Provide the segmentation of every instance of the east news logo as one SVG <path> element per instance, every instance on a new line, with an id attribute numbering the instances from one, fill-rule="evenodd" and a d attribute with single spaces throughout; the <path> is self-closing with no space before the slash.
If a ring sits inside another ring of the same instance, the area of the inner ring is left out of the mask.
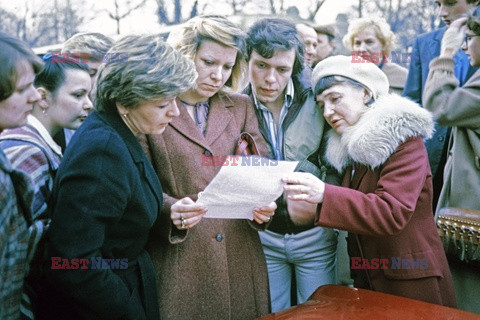
<path id="1" fill-rule="evenodd" d="M 51 269 L 121 269 L 123 270 L 128 268 L 128 258 L 116 259 L 106 259 L 99 257 L 93 257 L 89 259 L 85 258 L 81 259 L 77 258 L 68 259 L 59 257 L 51 257 Z"/>

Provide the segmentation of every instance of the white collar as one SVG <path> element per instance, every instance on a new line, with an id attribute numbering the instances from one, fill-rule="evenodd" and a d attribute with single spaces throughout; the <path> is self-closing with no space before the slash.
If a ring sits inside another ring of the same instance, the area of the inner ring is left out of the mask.
<path id="1" fill-rule="evenodd" d="M 36 129 L 41 137 L 48 145 L 54 152 L 60 156 L 62 156 L 62 152 L 61 148 L 53 139 L 48 132 L 44 126 L 36 117 L 32 115 L 28 115 L 27 119 L 27 123 L 35 129 Z"/>

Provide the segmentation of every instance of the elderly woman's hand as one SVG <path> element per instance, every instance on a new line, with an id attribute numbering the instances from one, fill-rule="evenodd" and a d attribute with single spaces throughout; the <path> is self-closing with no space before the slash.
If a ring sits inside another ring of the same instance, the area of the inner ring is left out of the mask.
<path id="1" fill-rule="evenodd" d="M 177 202 L 171 206 L 171 213 L 170 217 L 174 225 L 180 230 L 185 230 L 191 228 L 200 222 L 203 217 L 208 209 L 204 206 L 196 203 L 191 199 L 189 197 L 185 197 Z"/>
<path id="2" fill-rule="evenodd" d="M 270 221 L 272 216 L 275 214 L 275 210 L 277 206 L 275 202 L 271 202 L 269 205 L 258 208 L 255 208 L 253 212 L 254 218 L 255 221 L 259 224 L 261 224 L 266 223 Z"/>
<path id="3" fill-rule="evenodd" d="M 281 179 L 286 184 L 284 187 L 285 192 L 287 193 L 288 199 L 296 201 L 297 200 L 303 200 L 313 204 L 317 204 L 323 202 L 325 187 L 325 183 L 313 175 L 309 173 L 298 172 L 294 172 Z"/>
<path id="4" fill-rule="evenodd" d="M 286 200 L 288 212 L 290 219 L 295 225 L 300 226 L 304 226 L 313 225 L 315 219 L 317 207 L 317 203 L 312 204 L 312 203 L 302 200 L 293 200 L 289 199 L 289 195 L 300 194 L 299 192 L 287 191 L 289 192 L 284 192 L 284 199 Z"/>

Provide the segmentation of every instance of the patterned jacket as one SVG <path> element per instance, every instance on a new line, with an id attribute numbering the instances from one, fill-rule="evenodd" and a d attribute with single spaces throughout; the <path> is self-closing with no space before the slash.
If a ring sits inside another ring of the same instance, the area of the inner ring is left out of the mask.
<path id="1" fill-rule="evenodd" d="M 41 123 L 34 116 L 29 116 L 27 125 L 19 128 L 5 130 L 0 136 L 0 147 L 5 153 L 13 168 L 20 170 L 27 174 L 33 187 L 34 193 L 31 215 L 26 219 L 31 222 L 28 229 L 28 253 L 27 260 L 32 266 L 29 276 L 32 281 L 27 280 L 25 284 L 26 288 L 25 291 L 30 293 L 30 300 L 24 294 L 21 308 L 22 314 L 26 315 L 30 320 L 34 318 L 30 307 L 35 284 L 31 282 L 38 278 L 39 266 L 42 263 L 37 258 L 33 261 L 37 247 L 42 237 L 46 232 L 49 222 L 47 215 L 47 204 L 50 198 L 52 191 L 54 177 L 61 160 L 61 148 L 55 143 Z"/>
<path id="2" fill-rule="evenodd" d="M 32 218 L 34 221 L 45 216 L 47 207 L 47 203 L 50 197 L 55 173 L 60 163 L 62 157 L 60 148 L 51 138 L 40 122 L 34 116 L 29 116 L 27 125 L 17 128 L 4 131 L 0 136 L 0 147 L 4 152 L 13 167 L 26 173 L 31 177 L 35 192 L 33 206 Z"/>
<path id="3" fill-rule="evenodd" d="M 18 319 L 20 315 L 20 303 L 24 278 L 28 270 L 27 264 L 28 242 L 28 225 L 26 217 L 28 217 L 33 194 L 28 177 L 23 173 L 12 168 L 4 153 L 0 149 L 0 319 L 6 320 L 11 319 Z"/>

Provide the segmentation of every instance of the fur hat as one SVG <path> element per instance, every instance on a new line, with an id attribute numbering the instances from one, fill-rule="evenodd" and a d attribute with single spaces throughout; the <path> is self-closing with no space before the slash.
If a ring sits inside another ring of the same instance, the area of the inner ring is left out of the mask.
<path id="1" fill-rule="evenodd" d="M 381 95 L 387 94 L 389 91 L 389 83 L 385 74 L 374 63 L 365 60 L 359 56 L 348 56 L 338 55 L 329 57 L 319 62 L 314 69 L 312 73 L 312 88 L 314 89 L 320 79 L 329 76 L 341 76 L 355 80 L 371 91 L 375 100 Z"/>

